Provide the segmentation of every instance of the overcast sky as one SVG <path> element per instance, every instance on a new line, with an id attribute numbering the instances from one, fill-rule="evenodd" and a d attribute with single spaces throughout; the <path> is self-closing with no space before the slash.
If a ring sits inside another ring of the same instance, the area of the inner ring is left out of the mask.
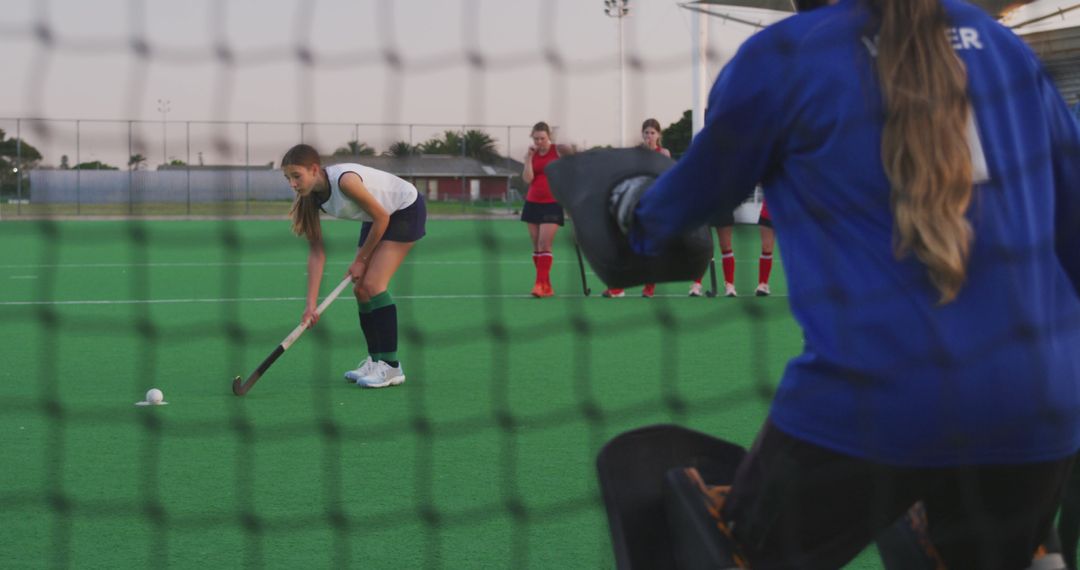
<path id="1" fill-rule="evenodd" d="M 618 144 L 618 20 L 605 15 L 603 0 L 237 0 L 222 2 L 203 0 L 4 0 L 0 16 L 0 49 L 5 55 L 5 88 L 0 90 L 0 118 L 161 120 L 158 99 L 168 99 L 168 121 L 249 121 L 435 124 L 530 125 L 541 119 L 558 125 L 561 140 L 583 146 Z M 627 142 L 635 141 L 642 119 L 654 116 L 666 127 L 691 106 L 691 13 L 672 0 L 632 0 L 624 23 L 627 66 L 626 118 Z M 304 136 L 323 146 L 339 145 L 355 136 L 379 148 L 388 140 L 408 140 L 408 128 L 385 129 L 320 126 L 307 129 Z M 755 28 L 710 18 L 711 76 Z M 282 138 L 299 138 L 298 127 L 253 125 L 246 134 L 256 154 L 278 156 Z M 126 138 L 126 124 L 80 124 L 82 160 L 110 141 Z M 51 123 L 48 131 L 27 130 L 23 138 L 40 147 L 50 147 L 42 139 L 64 141 L 74 161 L 74 124 Z M 161 157 L 161 123 L 134 127 L 152 160 Z M 184 124 L 169 124 L 167 142 L 169 157 L 186 158 Z M 528 129 L 492 131 L 501 146 L 511 137 L 512 155 L 523 153 Z M 243 128 L 195 125 L 193 139 L 205 138 L 215 128 L 233 143 L 242 142 Z M 430 138 L 441 129 L 415 127 L 412 134 L 415 143 Z M 737 13 L 759 21 L 763 16 L 744 9 Z M 13 121 L 2 121 L 0 127 L 14 135 Z M 259 142 L 271 139 L 272 150 Z"/>
<path id="2" fill-rule="evenodd" d="M 166 152 L 169 159 L 205 151 L 208 163 L 272 160 L 300 136 L 299 122 L 346 123 L 306 127 L 303 137 L 328 152 L 355 136 L 380 150 L 394 140 L 424 141 L 445 127 L 375 128 L 366 124 L 515 125 L 521 128 L 491 130 L 503 153 L 523 154 L 529 125 L 542 119 L 559 126 L 559 140 L 584 147 L 619 143 L 617 20 L 604 14 L 604 0 L 1 0 L 0 49 L 5 54 L 3 87 L 0 91 L 0 127 L 14 136 L 14 118 L 154 121 L 133 126 L 134 149 L 158 163 Z M 632 0 L 624 23 L 627 60 L 626 141 L 635 142 L 642 119 L 655 116 L 666 127 L 691 106 L 691 13 L 674 0 Z M 74 123 L 50 122 L 47 129 L 23 122 L 23 138 L 43 150 L 46 164 L 58 164 L 60 152 L 84 160 L 110 157 L 127 145 L 127 123 L 80 123 L 80 146 L 76 152 Z M 709 82 L 755 27 L 709 17 Z M 766 23 L 776 18 L 758 10 L 735 10 L 732 15 Z M 236 121 L 237 125 L 191 125 L 189 134 L 185 121 Z M 159 112 L 158 99 L 168 100 L 167 116 Z M 290 123 L 285 125 L 241 124 L 268 121 Z M 1052 4 L 1071 4 L 1070 0 L 1039 0 Z M 164 139 L 160 120 L 169 119 Z"/>

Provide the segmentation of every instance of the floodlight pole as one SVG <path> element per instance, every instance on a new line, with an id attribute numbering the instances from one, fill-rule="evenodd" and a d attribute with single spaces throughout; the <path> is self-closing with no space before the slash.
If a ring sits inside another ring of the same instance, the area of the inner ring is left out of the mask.
<path id="1" fill-rule="evenodd" d="M 163 148 L 163 159 L 162 164 L 163 166 L 168 165 L 167 154 L 166 117 L 170 110 L 170 100 L 166 99 L 158 99 L 158 110 L 162 116 L 162 126 Z"/>
<path id="2" fill-rule="evenodd" d="M 629 14 L 629 0 L 605 0 L 605 15 L 617 18 L 618 26 L 619 80 L 619 133 L 618 140 L 620 146 L 626 146 L 625 137 L 626 132 L 625 123 L 625 97 L 626 89 L 624 43 L 624 17 Z"/>
<path id="3" fill-rule="evenodd" d="M 691 92 L 692 96 L 692 135 L 696 135 L 702 128 L 704 124 L 704 109 L 707 97 L 706 77 L 708 24 L 704 16 L 699 11 L 691 11 L 691 30 L 692 86 Z"/>

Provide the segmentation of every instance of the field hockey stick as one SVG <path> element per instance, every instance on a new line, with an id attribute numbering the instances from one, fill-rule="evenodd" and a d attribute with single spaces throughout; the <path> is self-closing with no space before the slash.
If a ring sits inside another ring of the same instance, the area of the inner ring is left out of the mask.
<path id="1" fill-rule="evenodd" d="M 239 375 L 235 377 L 232 384 L 233 393 L 237 396 L 243 396 L 248 392 L 267 370 L 303 333 L 307 329 L 311 319 L 306 319 L 287 336 L 270 354 L 244 382 Z M 318 306 L 315 311 L 316 316 L 321 315 L 325 309 L 329 306 L 352 281 L 351 276 L 347 276 Z"/>
<path id="2" fill-rule="evenodd" d="M 583 292 L 585 296 L 590 296 L 591 291 L 587 285 L 584 263 L 580 249 L 575 239 L 574 241 L 575 249 L 579 266 Z"/>
<path id="3" fill-rule="evenodd" d="M 715 260 L 710 258 L 709 267 L 710 283 L 711 289 L 705 293 L 707 297 L 716 297 L 718 294 L 718 287 L 715 264 Z"/>

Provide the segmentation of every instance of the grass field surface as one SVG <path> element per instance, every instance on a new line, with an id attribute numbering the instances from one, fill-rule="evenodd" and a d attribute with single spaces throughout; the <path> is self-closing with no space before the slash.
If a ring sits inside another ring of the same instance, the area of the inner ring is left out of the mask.
<path id="1" fill-rule="evenodd" d="M 4 568 L 258 567 L 263 568 L 607 568 L 613 565 L 607 525 L 596 483 L 594 457 L 604 441 L 626 429 L 669 421 L 748 445 L 764 419 L 772 391 L 787 359 L 799 351 L 802 338 L 788 311 L 784 274 L 776 263 L 770 298 L 754 298 L 759 244 L 756 227 L 736 228 L 739 298 L 687 298 L 687 283 L 660 284 L 657 298 L 599 298 L 603 286 L 589 273 L 592 297 L 583 297 L 569 227 L 558 234 L 553 275 L 556 298 L 529 298 L 533 272 L 526 229 L 512 220 L 435 220 L 391 284 L 401 323 L 400 354 L 408 379 L 401 387 L 364 391 L 344 382 L 341 375 L 366 356 L 355 302 L 347 292 L 268 372 L 245 398 L 232 396 L 230 380 L 248 374 L 297 325 L 304 307 L 306 243 L 290 235 L 286 221 L 214 221 L 20 221 L 0 223 L 0 351 L 0 457 L 0 559 Z M 329 245 L 323 295 L 335 285 L 351 260 L 359 225 L 331 220 L 324 225 Z M 166 406 L 134 406 L 152 386 L 163 390 Z M 879 568 L 871 549 L 850 567 Z"/>

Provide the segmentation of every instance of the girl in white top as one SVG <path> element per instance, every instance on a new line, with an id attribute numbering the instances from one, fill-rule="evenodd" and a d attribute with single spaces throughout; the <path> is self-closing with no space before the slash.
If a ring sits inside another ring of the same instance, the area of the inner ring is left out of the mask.
<path id="1" fill-rule="evenodd" d="M 389 173 L 357 164 L 336 164 L 323 167 L 318 152 L 309 145 L 301 144 L 290 149 L 282 159 L 282 171 L 297 196 L 290 212 L 294 234 L 305 236 L 309 242 L 307 300 L 302 320 L 310 318 L 312 327 L 318 321 L 317 306 L 319 287 L 326 258 L 320 223 L 320 210 L 342 219 L 363 221 L 355 259 L 346 271 L 355 283 L 354 292 L 359 308 L 360 325 L 368 345 L 368 356 L 356 369 L 345 372 L 346 379 L 362 387 L 376 388 L 401 384 L 406 378 L 397 356 L 397 311 L 388 289 L 391 278 L 415 243 L 425 235 L 426 208 L 423 197 L 412 184 Z"/>

